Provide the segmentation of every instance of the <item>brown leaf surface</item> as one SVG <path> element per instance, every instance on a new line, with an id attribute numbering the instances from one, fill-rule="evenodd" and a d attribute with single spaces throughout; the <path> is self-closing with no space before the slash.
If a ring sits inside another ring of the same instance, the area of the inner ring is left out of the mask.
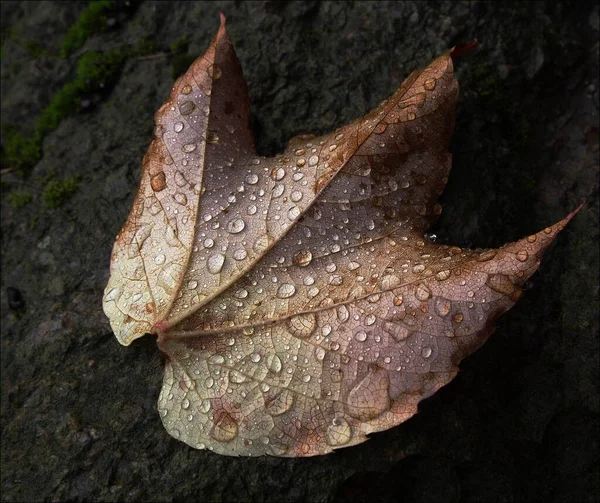
<path id="1" fill-rule="evenodd" d="M 168 433 L 194 447 L 231 455 L 312 456 L 365 441 L 367 434 L 397 425 L 416 413 L 418 403 L 454 378 L 461 360 L 480 346 L 492 332 L 495 320 L 519 299 L 524 281 L 535 271 L 545 250 L 574 213 L 541 232 L 496 250 L 469 250 L 433 244 L 422 235 L 442 210 L 437 200 L 446 183 L 452 161 L 448 149 L 458 91 L 450 53 L 443 54 L 423 70 L 413 72 L 392 97 L 364 117 L 322 137 L 296 137 L 283 154 L 270 158 L 256 156 L 250 124 L 248 91 L 222 18 L 221 27 L 211 46 L 174 85 L 170 97 L 155 115 L 155 136 L 144 159 L 141 183 L 130 215 L 115 244 L 103 306 L 118 339 L 124 346 L 147 333 L 157 334 L 159 347 L 168 357 L 158 408 Z"/>

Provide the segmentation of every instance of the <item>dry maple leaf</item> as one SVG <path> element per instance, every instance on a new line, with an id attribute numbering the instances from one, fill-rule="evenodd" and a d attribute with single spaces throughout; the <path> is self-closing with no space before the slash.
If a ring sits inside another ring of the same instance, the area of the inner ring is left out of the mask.
<path id="1" fill-rule="evenodd" d="M 104 310 L 120 343 L 126 345 L 147 333 L 155 334 L 167 360 L 158 409 L 168 433 L 194 447 L 231 455 L 313 456 L 365 441 L 367 434 L 396 426 L 416 413 L 418 403 L 455 377 L 460 361 L 480 346 L 492 332 L 495 320 L 519 299 L 524 281 L 537 269 L 542 254 L 573 214 L 543 231 L 496 250 L 470 250 L 438 245 L 423 238 L 423 233 L 442 211 L 436 200 L 445 186 L 452 159 L 447 151 L 458 93 L 450 52 L 438 57 L 425 70 L 413 72 L 393 96 L 367 115 L 323 137 L 295 137 L 283 153 L 272 158 L 257 157 L 251 130 L 248 91 L 222 19 L 220 29 L 210 47 L 177 82 L 155 117 L 155 136 L 143 161 L 142 180 L 130 214 L 113 248 L 110 279 L 104 295 Z"/>

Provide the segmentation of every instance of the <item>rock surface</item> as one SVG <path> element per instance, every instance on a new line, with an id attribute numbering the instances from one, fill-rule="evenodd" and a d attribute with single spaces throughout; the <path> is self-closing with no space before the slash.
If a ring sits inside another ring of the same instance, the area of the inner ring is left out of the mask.
<path id="1" fill-rule="evenodd" d="M 507 5 L 489 2 L 265 2 L 142 2 L 129 19 L 92 38 L 72 58 L 33 57 L 23 48 L 30 39 L 57 53 L 61 38 L 85 5 L 73 2 L 2 2 L 2 121 L 31 131 L 35 118 L 73 73 L 78 55 L 87 50 L 106 50 L 152 40 L 158 47 L 156 57 L 129 57 L 113 90 L 90 110 L 70 116 L 45 138 L 43 157 L 25 181 L 8 172 L 2 175 L 1 361 L 2 365 L 2 500 L 7 501 L 62 500 L 227 501 L 471 501 L 492 500 L 597 501 L 599 488 L 598 221 L 598 8 L 596 3 L 528 2 Z M 184 34 L 190 38 L 189 52 L 200 56 L 218 29 L 219 11 L 223 11 L 250 89 L 256 139 L 260 154 L 273 155 L 296 133 L 324 133 L 366 112 L 390 94 L 409 72 L 455 44 L 479 38 L 480 48 L 457 63 L 461 95 L 453 144 L 454 168 L 442 200 L 445 212 L 432 231 L 440 242 L 477 247 L 497 246 L 540 229 L 564 216 L 584 199 L 588 202 L 547 254 L 530 288 L 482 349 L 464 362 L 458 378 L 422 404 L 416 417 L 357 446 L 323 457 L 305 459 L 231 458 L 189 448 L 164 432 L 156 407 L 162 376 L 162 360 L 152 337 L 143 338 L 127 348 L 119 346 L 100 307 L 113 239 L 125 220 L 138 183 L 142 157 L 151 139 L 153 114 L 167 96 L 173 81 L 171 60 L 163 52 Z M 50 172 L 62 177 L 79 175 L 79 191 L 58 210 L 44 207 L 40 193 Z M 33 201 L 19 210 L 7 204 L 4 183 L 30 189 Z"/>

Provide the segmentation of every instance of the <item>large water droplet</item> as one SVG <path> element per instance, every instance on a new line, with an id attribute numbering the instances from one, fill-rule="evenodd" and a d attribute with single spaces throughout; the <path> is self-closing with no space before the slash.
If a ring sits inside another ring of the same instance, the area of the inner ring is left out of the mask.
<path id="1" fill-rule="evenodd" d="M 296 289 L 294 285 L 286 283 L 280 285 L 277 291 L 277 297 L 283 299 L 292 297 L 296 292 Z"/>
<path id="2" fill-rule="evenodd" d="M 240 260 L 244 260 L 247 256 L 247 251 L 244 249 L 237 249 L 239 250 L 235 250 L 235 251 L 233 254 L 234 259 L 240 261 Z"/>
<path id="3" fill-rule="evenodd" d="M 307 313 L 293 316 L 287 320 L 287 326 L 289 331 L 293 336 L 303 338 L 310 336 L 313 332 L 316 326 L 316 316 L 312 313 Z"/>
<path id="4" fill-rule="evenodd" d="M 166 180 L 165 175 L 163 171 L 161 171 L 161 172 L 151 177 L 151 187 L 155 192 L 159 192 L 165 189 L 166 187 Z"/>
<path id="5" fill-rule="evenodd" d="M 282 167 L 279 167 L 272 170 L 271 175 L 272 178 L 277 181 L 282 180 L 285 176 L 286 172 L 285 171 Z"/>
<path id="6" fill-rule="evenodd" d="M 229 233 L 234 234 L 235 234 L 239 233 L 243 231 L 245 227 L 245 221 L 239 218 L 234 218 L 228 222 L 226 229 Z"/>
<path id="7" fill-rule="evenodd" d="M 178 192 L 174 194 L 173 198 L 175 201 L 176 202 L 181 205 L 184 206 L 187 204 L 187 196 L 184 194 L 180 192 Z"/>
<path id="8" fill-rule="evenodd" d="M 341 305 L 337 307 L 336 312 L 337 317 L 340 322 L 342 323 L 346 322 L 349 318 L 350 314 L 348 309 L 345 305 Z"/>
<path id="9" fill-rule="evenodd" d="M 352 434 L 352 428 L 346 419 L 342 418 L 335 418 L 327 429 L 326 440 L 328 444 L 334 447 L 347 444 L 351 440 Z"/>
<path id="10" fill-rule="evenodd" d="M 348 395 L 346 405 L 349 414 L 359 420 L 366 421 L 373 419 L 388 410 L 390 401 L 388 392 L 389 386 L 389 377 L 388 372 L 384 369 L 375 365 L 369 367 L 367 375 L 357 382 Z"/>
<path id="11" fill-rule="evenodd" d="M 309 250 L 306 250 L 298 252 L 293 256 L 292 261 L 294 265 L 297 265 L 302 267 L 307 266 L 311 263 L 313 256 L 312 258 L 312 254 Z"/>
<path id="12" fill-rule="evenodd" d="M 275 373 L 279 373 L 282 369 L 282 364 L 281 360 L 278 355 L 274 354 L 269 354 L 267 358 L 267 366 L 270 371 Z"/>
<path id="13" fill-rule="evenodd" d="M 428 300 L 431 296 L 431 292 L 429 288 L 423 283 L 420 283 L 417 287 L 415 293 L 416 298 L 420 301 L 424 301 Z"/>
<path id="14" fill-rule="evenodd" d="M 195 105 L 192 101 L 186 100 L 179 104 L 179 109 L 180 113 L 184 116 L 190 115 L 193 111 L 195 109 Z"/>
<path id="15" fill-rule="evenodd" d="M 433 90 L 436 86 L 436 79 L 434 78 L 433 78 L 426 80 L 424 83 L 424 88 L 428 90 Z"/>
<path id="16" fill-rule="evenodd" d="M 208 271 L 213 274 L 218 274 L 222 269 L 225 260 L 225 256 L 220 253 L 213 253 L 208 257 L 207 266 Z"/>
<path id="17" fill-rule="evenodd" d="M 436 280 L 441 281 L 443 281 L 449 278 L 451 274 L 449 270 L 442 270 L 444 271 L 439 271 L 435 276 Z"/>
<path id="18" fill-rule="evenodd" d="M 299 217 L 300 215 L 300 209 L 296 206 L 292 206 L 288 211 L 287 215 L 289 220 L 293 221 Z"/>
<path id="19" fill-rule="evenodd" d="M 215 415 L 214 425 L 210 431 L 210 436 L 220 442 L 229 442 L 236 438 L 238 434 L 238 424 L 230 414 L 223 410 L 216 414 Z"/>
<path id="20" fill-rule="evenodd" d="M 448 299 L 438 298 L 435 303 L 435 309 L 438 314 L 439 315 L 443 317 L 447 316 L 449 313 L 451 309 L 451 303 Z"/>
<path id="21" fill-rule="evenodd" d="M 283 193 L 285 189 L 284 185 L 278 184 L 277 186 L 276 184 L 272 191 L 272 196 L 273 198 L 277 198 L 281 196 Z"/>
<path id="22" fill-rule="evenodd" d="M 266 410 L 270 415 L 275 416 L 282 414 L 287 411 L 291 408 L 294 402 L 294 395 L 289 389 L 285 388 L 278 393 L 271 397 L 265 397 L 265 406 Z"/>
<path id="23" fill-rule="evenodd" d="M 355 335 L 356 340 L 360 342 L 364 342 L 367 338 L 367 334 L 363 331 L 357 331 Z"/>

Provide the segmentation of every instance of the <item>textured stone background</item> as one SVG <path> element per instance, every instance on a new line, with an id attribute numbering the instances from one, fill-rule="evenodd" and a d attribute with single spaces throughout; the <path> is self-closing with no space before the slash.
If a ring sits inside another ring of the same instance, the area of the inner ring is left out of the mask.
<path id="1" fill-rule="evenodd" d="M 151 139 L 153 115 L 173 84 L 170 58 L 128 59 L 113 91 L 94 108 L 70 117 L 45 139 L 43 157 L 25 182 L 7 173 L 1 180 L 31 189 L 35 199 L 26 207 L 16 210 L 2 199 L 1 348 L 2 501 L 104 500 L 364 501 L 599 501 L 598 276 L 598 88 L 599 27 L 597 2 L 521 2 L 517 4 L 486 2 L 236 2 L 142 2 L 131 17 L 112 30 L 90 38 L 81 50 L 107 50 L 151 39 L 163 51 L 182 35 L 190 36 L 190 53 L 200 56 L 216 32 L 221 9 L 228 17 L 228 27 L 249 84 L 259 153 L 274 154 L 294 135 L 305 132 L 323 133 L 362 114 L 389 95 L 410 71 L 456 43 L 479 38 L 479 50 L 457 62 L 461 96 L 453 144 L 454 168 L 443 200 L 444 214 L 433 230 L 439 241 L 464 246 L 496 246 L 547 226 L 587 199 L 586 207 L 560 236 L 517 306 L 502 318 L 495 334 L 482 349 L 464 362 L 458 378 L 424 403 L 414 418 L 357 446 L 323 457 L 306 459 L 230 458 L 192 449 L 165 433 L 155 408 L 162 377 L 162 359 L 151 336 L 124 348 L 117 343 L 100 308 L 113 239 L 125 220 L 139 179 L 142 156 Z M 10 28 L 14 36 L 4 42 L 2 57 L 2 121 L 30 131 L 35 118 L 74 71 L 77 54 L 67 60 L 45 56 L 34 59 L 23 49 L 23 40 L 33 40 L 56 52 L 63 34 L 85 6 L 82 2 L 2 2 L 2 30 Z M 54 211 L 44 207 L 40 195 L 44 177 L 54 170 L 60 177 L 80 175 L 80 188 L 69 202 Z M 8 309 L 6 287 L 19 288 L 26 307 L 20 314 Z"/>

